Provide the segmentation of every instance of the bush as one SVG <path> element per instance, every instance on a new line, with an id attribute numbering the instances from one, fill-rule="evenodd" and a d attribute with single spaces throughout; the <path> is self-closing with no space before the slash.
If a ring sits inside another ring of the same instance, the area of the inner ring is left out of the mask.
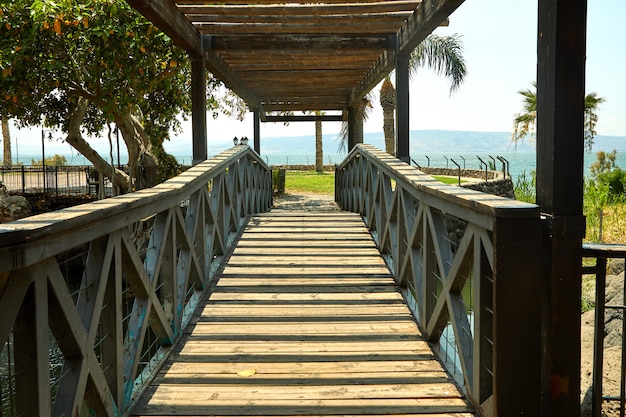
<path id="1" fill-rule="evenodd" d="M 597 176 L 597 180 L 598 184 L 605 185 L 608 190 L 608 195 L 611 201 L 619 201 L 623 198 L 625 190 L 626 178 L 626 171 L 618 167 L 611 170 L 602 173 Z"/>
<path id="2" fill-rule="evenodd" d="M 518 176 L 514 184 L 514 191 L 516 200 L 522 201 L 530 203 L 536 203 L 536 171 L 532 170 L 528 176 L 525 170 Z"/>

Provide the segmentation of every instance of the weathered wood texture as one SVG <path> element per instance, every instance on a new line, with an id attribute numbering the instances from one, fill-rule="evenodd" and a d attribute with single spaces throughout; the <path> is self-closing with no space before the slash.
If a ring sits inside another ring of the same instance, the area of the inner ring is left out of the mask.
<path id="1" fill-rule="evenodd" d="M 82 410 L 101 417 L 126 415 L 134 399 L 171 346 L 180 336 L 238 233 L 250 214 L 270 209 L 272 188 L 269 168 L 250 148 L 239 146 L 220 154 L 153 188 L 4 224 L 0 236 L 0 352 L 14 352 L 13 374 L 0 362 L 1 394 L 13 393 L 16 397 L 0 395 L 0 415 L 79 416 Z M 5 406 L 9 401 L 15 404 L 14 415 Z"/>
<path id="2" fill-rule="evenodd" d="M 251 108 L 258 108 L 264 111 L 300 111 L 344 110 L 356 104 L 395 67 L 396 45 L 402 54 L 408 54 L 439 25 L 446 25 L 449 16 L 464 0 L 335 0 L 309 1 L 299 0 L 287 2 L 280 0 L 228 0 L 219 4 L 208 0 L 129 0 L 130 4 L 150 19 L 181 46 L 194 55 L 207 53 L 207 68 L 248 103 Z M 254 61 L 255 55 L 263 55 L 265 63 L 271 63 L 273 70 L 261 72 Z M 352 53 L 348 61 L 339 62 L 335 55 L 338 49 Z M 311 53 L 312 61 L 300 61 L 295 56 Z M 315 92 L 321 89 L 332 94 L 317 97 Z M 293 52 L 293 56 L 277 53 L 282 51 Z M 337 66 L 348 71 L 339 74 Z"/>
<path id="3" fill-rule="evenodd" d="M 439 345 L 447 368 L 462 379 L 469 399 L 484 416 L 539 415 L 541 390 L 541 317 L 539 308 L 529 309 L 527 304 L 541 293 L 540 233 L 539 212 L 537 206 L 506 199 L 441 183 L 396 158 L 369 145 L 358 145 L 336 170 L 336 200 L 343 209 L 361 213 L 397 283 L 401 287 L 410 307 L 429 341 Z"/>
<path id="4" fill-rule="evenodd" d="M 351 213 L 288 212 L 262 214 L 251 219 L 209 298 L 170 359 L 134 410 L 136 416 L 194 415 L 199 416 L 237 415 L 242 416 L 417 415 L 470 417 L 472 411 L 423 338 L 361 218 Z"/>

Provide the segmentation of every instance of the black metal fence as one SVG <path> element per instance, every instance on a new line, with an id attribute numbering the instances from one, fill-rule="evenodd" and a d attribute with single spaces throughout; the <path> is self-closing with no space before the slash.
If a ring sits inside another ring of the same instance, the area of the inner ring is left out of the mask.
<path id="1" fill-rule="evenodd" d="M 603 403 L 614 402 L 618 403 L 619 417 L 624 417 L 625 413 L 626 393 L 626 336 L 626 321 L 623 314 L 626 308 L 623 302 L 619 305 L 606 305 L 606 271 L 608 259 L 626 259 L 626 245 L 620 244 L 583 244 L 583 257 L 596 259 L 596 265 L 583 267 L 583 274 L 591 274 L 596 276 L 595 285 L 595 310 L 593 364 L 593 378 L 591 394 L 592 398 L 592 417 L 600 417 L 603 413 Z M 619 392 L 604 392 L 603 387 L 604 378 L 603 371 L 604 362 L 605 314 L 609 310 L 619 310 L 622 323 L 621 363 Z M 626 295 L 626 284 L 623 289 Z"/>
<path id="2" fill-rule="evenodd" d="M 102 197 L 108 197 L 116 194 L 113 185 L 109 179 L 92 166 L 28 166 L 22 165 L 13 167 L 0 167 L 0 181 L 8 192 L 20 194 L 34 194 L 43 193 L 54 196 L 62 196 L 86 195 Z M 156 178 L 156 167 L 148 167 L 138 166 L 133 189 L 137 190 L 152 186 L 161 181 Z M 128 167 L 124 165 L 123 170 L 128 173 Z M 178 168 L 182 171 L 183 167 Z"/>

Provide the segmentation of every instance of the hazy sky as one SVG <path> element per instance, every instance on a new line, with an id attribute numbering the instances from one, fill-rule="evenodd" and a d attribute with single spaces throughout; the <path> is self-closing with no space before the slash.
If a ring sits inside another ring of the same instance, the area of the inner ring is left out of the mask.
<path id="1" fill-rule="evenodd" d="M 450 17 L 450 27 L 437 28 L 437 33 L 443 35 L 461 33 L 468 70 L 466 82 L 450 97 L 448 82 L 424 67 L 411 80 L 410 101 L 411 129 L 469 130 L 474 131 L 511 131 L 513 115 L 522 109 L 518 90 L 529 88 L 536 75 L 537 0 L 467 0 Z M 587 59 L 587 92 L 594 91 L 607 100 L 600 107 L 597 130 L 599 134 L 626 136 L 626 82 L 623 77 L 626 66 L 626 54 L 623 43 L 626 39 L 626 26 L 622 23 L 626 15 L 626 2 L 622 0 L 597 0 L 588 2 Z M 243 123 L 222 117 L 216 120 L 208 118 L 209 139 L 217 137 L 252 136 L 252 121 L 249 116 Z M 261 137 L 306 135 L 314 133 L 314 123 L 292 123 L 286 127 L 278 123 L 264 123 L 261 128 Z M 378 103 L 378 86 L 375 90 L 375 108 L 365 126 L 365 132 L 382 131 L 382 111 Z M 324 123 L 324 133 L 337 133 L 340 128 L 340 123 Z M 190 123 L 186 123 L 185 132 L 176 141 L 191 137 Z M 37 133 L 13 132 L 25 139 L 29 136 L 39 137 Z"/>
<path id="2" fill-rule="evenodd" d="M 450 96 L 448 81 L 426 68 L 420 69 L 411 81 L 410 100 L 411 129 L 430 129 L 484 131 L 512 131 L 513 116 L 521 110 L 522 102 L 517 91 L 530 87 L 536 76 L 536 62 L 537 0 L 467 0 L 451 15 L 449 27 L 437 28 L 439 35 L 461 34 L 468 71 L 467 79 L 457 92 Z M 626 39 L 626 26 L 622 23 L 626 15 L 626 3 L 622 0 L 599 0 L 588 2 L 587 61 L 587 92 L 595 91 L 607 101 L 600 106 L 597 132 L 604 135 L 626 136 L 626 82 L 623 77 L 626 66 L 626 54 L 623 43 Z M 262 124 L 262 136 L 282 136 L 314 133 L 314 123 L 293 123 L 286 127 L 277 123 Z M 220 136 L 237 131 L 241 135 L 252 136 L 252 121 L 238 122 L 221 119 L 208 121 L 210 134 Z M 375 109 L 364 127 L 367 132 L 382 131 L 382 111 L 378 103 L 378 86 L 375 91 Z M 339 132 L 340 123 L 324 123 L 324 133 Z"/>

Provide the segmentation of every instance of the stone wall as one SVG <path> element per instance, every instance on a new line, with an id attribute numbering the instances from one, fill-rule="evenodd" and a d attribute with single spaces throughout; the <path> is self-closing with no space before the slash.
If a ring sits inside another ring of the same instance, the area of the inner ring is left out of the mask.
<path id="1" fill-rule="evenodd" d="M 513 181 L 509 178 L 503 179 L 491 181 L 476 183 L 465 183 L 460 186 L 465 188 L 479 191 L 490 194 L 508 198 L 515 199 L 514 188 Z"/>
<path id="2" fill-rule="evenodd" d="M 426 167 L 419 167 L 421 171 L 430 175 L 438 175 L 458 177 L 459 173 L 459 168 L 448 168 Z M 460 169 L 460 177 L 473 178 L 480 178 L 485 179 L 485 170 L 467 169 Z M 504 177 L 502 172 L 498 171 L 493 171 L 489 170 L 487 173 L 487 180 L 501 179 Z"/>

